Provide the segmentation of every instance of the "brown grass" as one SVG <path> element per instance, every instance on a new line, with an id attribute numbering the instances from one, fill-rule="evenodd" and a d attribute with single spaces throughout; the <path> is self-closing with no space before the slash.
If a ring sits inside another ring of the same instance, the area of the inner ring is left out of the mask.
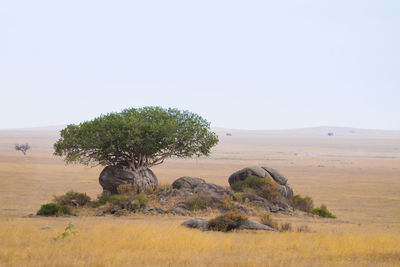
<path id="1" fill-rule="evenodd" d="M 51 144 L 55 138 L 35 136 L 20 141 L 21 134 L 14 137 L 0 138 L 0 266 L 141 266 L 145 265 L 242 266 L 396 266 L 400 260 L 400 163 L 399 155 L 400 139 L 345 139 L 243 136 L 223 137 L 209 159 L 171 160 L 153 169 L 162 184 L 167 184 L 184 175 L 203 178 L 210 182 L 226 186 L 229 175 L 241 168 L 253 165 L 266 165 L 277 169 L 287 176 L 296 194 L 312 196 L 316 207 L 323 203 L 339 218 L 335 220 L 313 217 L 297 212 L 295 216 L 273 215 L 279 224 L 290 223 L 295 231 L 304 224 L 313 229 L 311 233 L 296 232 L 274 233 L 251 232 L 215 233 L 184 229 L 178 225 L 185 219 L 178 216 L 148 216 L 136 215 L 116 218 L 112 217 L 30 218 L 20 218 L 30 213 L 36 213 L 41 204 L 51 201 L 53 195 L 63 194 L 70 190 L 85 192 L 94 199 L 102 192 L 97 179 L 101 169 L 78 166 L 65 166 L 63 162 L 51 155 Z M 54 241 L 70 221 L 76 226 L 77 235 Z M 12 149 L 15 142 L 30 142 L 32 148 L 26 157 Z M 39 230 L 43 226 L 50 225 L 50 230 Z"/>

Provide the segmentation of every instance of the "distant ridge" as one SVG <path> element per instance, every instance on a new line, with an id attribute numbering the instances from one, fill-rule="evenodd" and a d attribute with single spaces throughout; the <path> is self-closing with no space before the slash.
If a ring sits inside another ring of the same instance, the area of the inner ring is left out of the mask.
<path id="1" fill-rule="evenodd" d="M 224 137 L 228 133 L 232 134 L 232 136 L 263 136 L 302 137 L 328 137 L 328 133 L 332 133 L 331 138 L 338 137 L 354 137 L 377 138 L 400 138 L 400 131 L 392 130 L 366 129 L 348 127 L 328 126 L 321 126 L 317 127 L 272 130 L 246 130 L 240 129 L 220 128 L 216 127 L 211 129 L 219 135 Z M 58 135 L 60 131 L 68 125 L 54 125 L 52 126 L 48 126 L 12 129 L 4 129 L 0 130 L 0 133 L 11 135 L 14 133 L 19 135 L 20 134 L 31 132 L 32 133 L 45 133 Z"/>

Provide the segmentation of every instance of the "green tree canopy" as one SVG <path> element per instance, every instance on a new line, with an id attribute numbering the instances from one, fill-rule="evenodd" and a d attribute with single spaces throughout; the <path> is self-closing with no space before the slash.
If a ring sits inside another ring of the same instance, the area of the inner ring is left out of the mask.
<path id="1" fill-rule="evenodd" d="M 61 137 L 54 145 L 55 155 L 64 156 L 67 163 L 79 163 L 87 165 L 102 165 L 107 166 L 124 165 L 129 167 L 134 171 L 163 163 L 166 158 L 175 156 L 181 158 L 204 155 L 208 157 L 211 148 L 219 142 L 216 134 L 210 131 L 210 123 L 198 115 L 190 112 L 171 108 L 167 109 L 159 107 L 145 107 L 137 109 L 126 109 L 118 113 L 110 113 L 77 125 L 69 125 L 61 131 Z"/>

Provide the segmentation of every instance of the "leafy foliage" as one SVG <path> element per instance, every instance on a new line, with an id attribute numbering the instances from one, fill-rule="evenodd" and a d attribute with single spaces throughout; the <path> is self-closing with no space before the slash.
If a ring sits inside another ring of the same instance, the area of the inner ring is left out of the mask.
<path id="1" fill-rule="evenodd" d="M 126 109 L 118 113 L 110 113 L 77 125 L 69 125 L 61 131 L 61 137 L 54 145 L 55 155 L 64 156 L 67 163 L 75 162 L 87 165 L 95 165 L 114 166 L 119 164 L 128 166 L 133 170 L 150 167 L 162 163 L 166 158 L 174 156 L 182 158 L 205 155 L 209 155 L 211 148 L 219 142 L 215 133 L 209 131 L 211 125 L 200 116 L 187 111 L 181 111 L 177 109 L 164 109 L 160 107 L 145 107 L 137 109 Z"/>
<path id="2" fill-rule="evenodd" d="M 327 207 L 324 205 L 322 205 L 318 208 L 316 208 L 311 211 L 312 214 L 320 216 L 320 217 L 331 218 L 335 219 L 336 217 L 335 215 L 328 211 Z"/>
<path id="3" fill-rule="evenodd" d="M 83 206 L 89 203 L 91 199 L 90 198 L 86 193 L 82 193 L 71 191 L 70 191 L 66 193 L 66 194 L 58 196 L 54 196 L 54 202 L 61 205 L 79 206 Z"/>
<path id="4" fill-rule="evenodd" d="M 219 216 L 210 220 L 209 221 L 208 223 L 211 230 L 218 231 L 227 232 L 232 230 L 239 226 L 239 224 L 243 221 L 249 220 L 248 219 L 248 217 L 242 213 L 237 210 L 230 210 Z"/>
<path id="5" fill-rule="evenodd" d="M 263 178 L 256 176 L 249 176 L 244 180 L 238 181 L 232 184 L 231 186 L 233 190 L 241 192 L 245 191 L 249 191 L 254 193 L 274 203 L 278 202 L 282 198 L 280 192 L 280 188 L 278 184 L 272 179 L 268 177 Z"/>
<path id="6" fill-rule="evenodd" d="M 37 211 L 37 215 L 42 216 L 56 216 L 69 215 L 71 214 L 71 210 L 66 206 L 64 205 L 60 205 L 56 203 L 49 203 L 42 205 L 38 212 Z"/>
<path id="7" fill-rule="evenodd" d="M 296 196 L 292 196 L 290 200 L 290 203 L 294 209 L 297 209 L 305 212 L 310 213 L 314 206 L 312 198 L 308 196 L 303 197 L 300 195 L 294 195 Z"/>
<path id="8" fill-rule="evenodd" d="M 63 230 L 65 231 L 59 235 L 55 238 L 54 239 L 54 240 L 63 239 L 70 235 L 71 234 L 75 235 L 77 232 L 72 229 L 75 227 L 71 222 L 66 226 L 67 227 Z"/>

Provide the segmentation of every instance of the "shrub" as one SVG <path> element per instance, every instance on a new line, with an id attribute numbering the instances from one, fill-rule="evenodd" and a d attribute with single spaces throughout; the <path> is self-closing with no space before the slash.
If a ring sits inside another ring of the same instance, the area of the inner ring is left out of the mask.
<path id="1" fill-rule="evenodd" d="M 274 203 L 279 202 L 281 199 L 280 187 L 273 179 L 269 177 L 263 178 L 256 176 L 249 176 L 244 180 L 235 182 L 231 186 L 233 190 L 241 192 L 246 191 L 252 191 L 258 195 Z"/>
<path id="2" fill-rule="evenodd" d="M 336 216 L 329 212 L 326 206 L 325 205 L 321 205 L 320 208 L 316 208 L 311 211 L 312 214 L 320 216 L 320 217 L 331 218 L 335 219 L 336 217 Z"/>
<path id="3" fill-rule="evenodd" d="M 208 224 L 211 230 L 225 232 L 230 231 L 238 227 L 242 221 L 244 221 L 248 220 L 248 217 L 242 213 L 237 210 L 230 210 L 219 216 L 210 220 L 209 220 Z"/>
<path id="4" fill-rule="evenodd" d="M 282 232 L 291 231 L 292 231 L 292 227 L 290 223 L 283 223 L 285 224 L 281 224 L 280 229 Z"/>
<path id="5" fill-rule="evenodd" d="M 53 201 L 60 205 L 80 206 L 83 206 L 89 203 L 91 199 L 90 198 L 86 193 L 82 193 L 71 191 L 70 191 L 66 193 L 66 194 L 58 196 L 54 196 L 54 197 Z"/>
<path id="6" fill-rule="evenodd" d="M 60 205 L 56 203 L 49 203 L 42 205 L 40 209 L 38 210 L 37 215 L 42 216 L 55 216 L 70 215 L 71 213 L 70 209 L 66 206 L 64 205 Z"/>
<path id="7" fill-rule="evenodd" d="M 244 191 L 245 189 L 252 188 L 257 188 L 261 186 L 264 182 L 265 178 L 263 178 L 256 176 L 249 176 L 244 180 L 240 180 L 232 184 L 231 187 L 234 191 Z"/>
<path id="8" fill-rule="evenodd" d="M 296 196 L 292 196 L 290 200 L 290 203 L 294 209 L 297 209 L 305 212 L 310 213 L 313 208 L 314 207 L 312 198 L 308 196 L 303 197 L 300 195 L 294 195 Z"/>
<path id="9" fill-rule="evenodd" d="M 265 213 L 266 214 L 263 214 L 260 218 L 260 222 L 263 224 L 278 230 L 279 229 L 278 224 L 270 215 Z"/>

